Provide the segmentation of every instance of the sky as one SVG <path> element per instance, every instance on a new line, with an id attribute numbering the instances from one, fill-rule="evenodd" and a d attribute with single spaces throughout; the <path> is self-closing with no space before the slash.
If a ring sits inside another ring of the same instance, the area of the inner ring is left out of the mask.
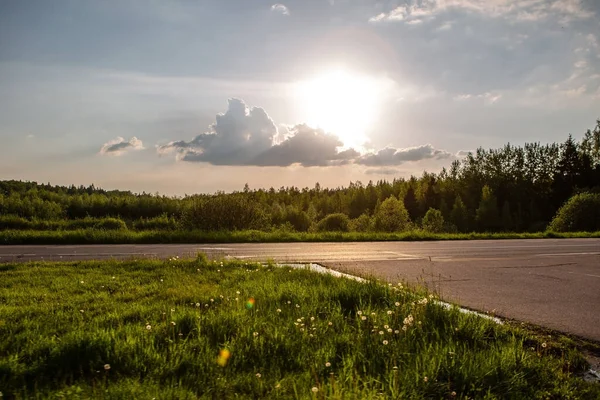
<path id="1" fill-rule="evenodd" d="M 0 0 L 0 179 L 17 179 L 64 185 L 94 185 L 105 188 L 174 195 L 240 190 L 247 182 L 251 188 L 313 187 L 316 182 L 329 187 L 421 174 L 424 170 L 436 172 L 477 147 L 492 148 L 510 144 L 563 142 L 570 132 L 577 139 L 600 118 L 600 0 L 284 0 L 280 2 L 257 0 Z"/>

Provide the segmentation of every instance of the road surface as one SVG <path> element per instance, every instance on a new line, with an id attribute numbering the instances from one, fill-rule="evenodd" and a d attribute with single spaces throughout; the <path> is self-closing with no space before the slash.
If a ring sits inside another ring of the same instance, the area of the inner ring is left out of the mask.
<path id="1" fill-rule="evenodd" d="M 600 341 L 600 239 L 540 239 L 534 240 L 505 240 L 418 242 L 308 243 L 189 245 L 98 245 L 64 246 L 0 246 L 0 262 L 39 260 L 75 260 L 116 258 L 188 256 L 203 252 L 210 257 L 232 257 L 251 260 L 263 260 L 271 259 L 282 262 L 314 262 L 349 273 L 367 273 L 393 282 L 402 281 L 421 283 L 438 292 L 445 299 L 467 307 L 482 311 L 493 311 L 500 316 L 528 322 L 598 341 Z"/>

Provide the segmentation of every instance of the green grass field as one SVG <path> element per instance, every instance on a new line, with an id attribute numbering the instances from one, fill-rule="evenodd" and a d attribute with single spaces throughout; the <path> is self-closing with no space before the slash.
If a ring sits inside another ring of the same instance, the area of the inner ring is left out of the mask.
<path id="1" fill-rule="evenodd" d="M 401 241 L 497 239 L 531 239 L 554 238 L 600 238 L 600 232 L 576 232 L 560 233 L 554 232 L 516 233 L 433 233 L 420 230 L 394 233 L 378 232 L 319 232 L 315 233 L 280 231 L 260 231 L 256 230 L 212 232 L 198 231 L 168 231 L 164 230 L 148 231 L 85 229 L 83 230 L 45 231 L 29 230 L 8 230 L 0 231 L 0 244 L 111 244 L 172 243 L 241 243 L 264 242 L 340 242 L 363 241 Z"/>
<path id="2" fill-rule="evenodd" d="M 580 353 L 566 342 L 533 335 L 508 325 L 499 325 L 479 317 L 441 308 L 427 293 L 372 281 L 361 283 L 299 269 L 234 262 L 211 262 L 200 256 L 197 260 L 0 264 L 0 388 L 4 399 L 46 398 L 166 399 L 289 398 L 377 399 L 422 398 L 449 399 L 600 398 L 600 387 L 577 378 L 588 366 Z"/>

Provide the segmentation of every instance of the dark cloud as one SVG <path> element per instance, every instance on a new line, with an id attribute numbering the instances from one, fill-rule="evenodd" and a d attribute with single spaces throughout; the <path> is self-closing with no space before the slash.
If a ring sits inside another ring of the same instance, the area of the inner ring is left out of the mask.
<path id="1" fill-rule="evenodd" d="M 368 153 L 356 160 L 357 164 L 372 166 L 389 166 L 402 164 L 403 162 L 417 161 L 429 159 L 441 159 L 448 158 L 452 155 L 444 150 L 435 149 L 431 144 L 427 144 L 421 146 L 399 149 L 391 147 L 387 147 L 375 153 Z"/>
<path id="2" fill-rule="evenodd" d="M 121 155 L 130 150 L 136 150 L 143 149 L 142 141 L 133 136 L 128 142 L 123 137 L 118 137 L 104 144 L 100 150 L 100 154 L 105 155 L 112 155 L 116 156 Z"/>

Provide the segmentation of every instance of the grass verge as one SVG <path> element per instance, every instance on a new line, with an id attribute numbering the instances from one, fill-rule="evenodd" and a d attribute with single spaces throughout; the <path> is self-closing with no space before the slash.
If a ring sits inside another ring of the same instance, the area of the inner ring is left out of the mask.
<path id="1" fill-rule="evenodd" d="M 547 344 L 529 336 L 520 330 L 435 305 L 426 293 L 371 282 L 363 283 L 302 270 L 237 262 L 210 262 L 200 256 L 197 260 L 0 264 L 0 385 L 5 399 L 46 398 L 174 399 L 217 398 L 320 398 L 369 399 L 392 398 L 515 398 L 557 398 L 598 399 L 600 388 L 577 377 L 587 366 L 580 353 L 566 344 Z"/>
<path id="2" fill-rule="evenodd" d="M 25 244 L 128 244 L 183 243 L 241 243 L 264 242 L 322 242 L 411 241 L 457 240 L 525 239 L 560 238 L 600 238 L 600 232 L 574 232 L 564 233 L 550 232 L 524 233 L 434 233 L 422 231 L 413 231 L 393 233 L 377 232 L 321 232 L 315 233 L 276 231 L 265 232 L 256 230 L 211 232 L 199 231 L 169 231 L 163 230 L 147 231 L 109 230 L 83 229 L 85 230 L 59 231 L 10 230 L 0 231 L 0 244 L 20 245 Z"/>

